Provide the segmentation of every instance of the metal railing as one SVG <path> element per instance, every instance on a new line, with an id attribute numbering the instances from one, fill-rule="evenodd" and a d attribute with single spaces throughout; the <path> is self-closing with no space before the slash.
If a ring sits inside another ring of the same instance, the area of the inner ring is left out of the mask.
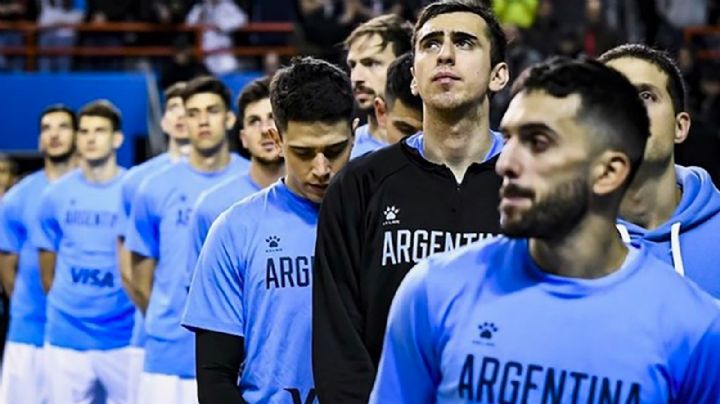
<path id="1" fill-rule="evenodd" d="M 41 56 L 123 57 L 172 57 L 177 49 L 172 46 L 145 46 L 141 45 L 99 46 L 78 45 L 67 47 L 43 47 L 38 44 L 38 34 L 43 31 L 61 28 L 69 28 L 77 32 L 118 33 L 153 33 L 162 32 L 194 35 L 193 53 L 200 61 L 204 56 L 220 53 L 230 53 L 240 57 L 262 56 L 272 52 L 282 56 L 297 55 L 297 48 L 289 45 L 270 46 L 260 45 L 247 45 L 209 51 L 203 50 L 202 39 L 204 31 L 216 29 L 209 25 L 164 24 L 133 22 L 85 23 L 65 25 L 41 26 L 32 22 L 10 22 L 0 21 L 0 31 L 13 31 L 22 33 L 24 37 L 24 46 L 0 47 L 0 55 L 24 56 L 26 60 L 25 67 L 27 71 L 34 71 L 37 66 L 37 58 Z M 278 33 L 291 35 L 294 31 L 293 23 L 283 22 L 264 22 L 262 23 L 250 23 L 233 32 L 252 34 Z"/>

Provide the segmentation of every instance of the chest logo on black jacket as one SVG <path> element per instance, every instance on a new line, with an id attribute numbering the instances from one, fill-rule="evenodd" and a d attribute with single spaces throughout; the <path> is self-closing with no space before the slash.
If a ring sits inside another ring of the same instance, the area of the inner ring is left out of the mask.
<path id="1" fill-rule="evenodd" d="M 400 210 L 394 206 L 387 206 L 383 212 L 384 220 L 382 224 L 383 226 L 394 225 L 400 224 L 398 217 Z"/>

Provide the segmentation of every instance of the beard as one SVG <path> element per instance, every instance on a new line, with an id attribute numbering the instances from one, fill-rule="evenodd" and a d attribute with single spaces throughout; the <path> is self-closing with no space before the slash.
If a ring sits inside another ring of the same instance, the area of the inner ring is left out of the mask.
<path id="1" fill-rule="evenodd" d="M 519 214 L 517 220 L 507 220 L 501 210 L 501 231 L 510 238 L 532 238 L 553 240 L 564 237 L 573 229 L 588 212 L 590 192 L 587 188 L 587 178 L 583 177 L 571 180 L 559 185 L 545 198 L 533 204 L 527 211 Z M 534 192 L 516 187 L 508 186 L 503 192 L 508 195 L 523 196 L 531 197 Z"/>
<path id="2" fill-rule="evenodd" d="M 49 160 L 54 164 L 60 164 L 68 162 L 72 158 L 75 153 L 75 148 L 71 146 L 68 150 L 60 154 L 55 155 L 51 155 L 45 152 L 45 157 Z"/>
<path id="3" fill-rule="evenodd" d="M 261 156 L 257 156 L 253 155 L 250 157 L 259 164 L 263 166 L 276 166 L 280 165 L 284 163 L 284 158 L 281 156 L 277 156 L 274 158 L 269 158 Z"/>

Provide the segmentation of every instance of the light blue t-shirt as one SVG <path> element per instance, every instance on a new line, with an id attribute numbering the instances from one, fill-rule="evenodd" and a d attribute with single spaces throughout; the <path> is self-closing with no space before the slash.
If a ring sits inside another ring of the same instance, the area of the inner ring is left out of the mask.
<path id="1" fill-rule="evenodd" d="M 251 403 L 314 402 L 315 395 L 311 367 L 311 339 L 312 267 L 319 205 L 292 193 L 282 181 L 239 202 L 223 213 L 212 226 L 197 265 L 184 315 L 183 325 L 191 329 L 203 329 L 244 337 L 245 360 L 239 382 L 244 400 Z"/>
<path id="2" fill-rule="evenodd" d="M 206 238 L 211 225 L 220 214 L 235 203 L 252 194 L 260 190 L 260 186 L 253 181 L 249 173 L 242 173 L 215 186 L 202 193 L 199 197 L 194 207 L 190 220 L 190 240 L 188 264 L 188 280 L 191 279 L 192 274 L 203 244 Z"/>
<path id="3" fill-rule="evenodd" d="M 221 170 L 213 172 L 199 172 L 185 161 L 172 165 L 143 182 L 133 201 L 125 245 L 131 252 L 157 260 L 152 291 L 145 319 L 146 341 L 145 372 L 173 375 L 185 378 L 195 378 L 194 339 L 192 334 L 180 326 L 180 319 L 187 295 L 187 248 L 189 241 L 189 222 L 193 205 L 203 191 L 237 174 L 242 168 L 241 159 L 232 154 L 230 163 Z"/>
<path id="4" fill-rule="evenodd" d="M 694 284 L 683 279 L 650 253 L 646 247 L 632 247 L 622 267 L 612 274 L 596 279 L 583 279 L 555 276 L 542 271 L 529 255 L 527 240 L 500 238 L 429 258 L 410 271 L 397 292 L 390 311 L 384 349 L 370 403 L 458 403 L 481 402 L 580 403 L 720 403 L 720 309 L 714 300 Z"/>
<path id="5" fill-rule="evenodd" d="M 504 145 L 504 141 L 500 133 L 490 130 L 491 141 L 492 141 L 490 148 L 484 157 L 483 162 L 487 161 L 500 154 Z M 408 146 L 418 151 L 421 156 L 425 159 L 424 148 L 424 135 L 421 131 L 415 134 L 410 136 L 404 140 Z"/>
<path id="6" fill-rule="evenodd" d="M 42 196 L 38 213 L 39 227 L 38 236 L 33 238 L 38 248 L 57 253 L 57 259 L 54 280 L 47 299 L 46 341 L 53 346 L 78 350 L 105 350 L 123 347 L 129 344 L 133 323 L 134 308 L 124 291 L 118 267 L 116 243 L 121 212 L 118 204 L 121 180 L 125 170 L 121 168 L 119 172 L 113 179 L 100 183 L 87 181 L 82 171 L 77 168 L 47 188 Z"/>
<path id="7" fill-rule="evenodd" d="M 373 137 L 369 130 L 369 124 L 367 124 L 357 128 L 355 132 L 355 139 L 350 158 L 351 159 L 387 146 L 388 144 Z"/>
<path id="8" fill-rule="evenodd" d="M 161 171 L 167 166 L 173 164 L 170 154 L 166 152 L 158 155 L 128 170 L 122 181 L 121 190 L 121 201 L 123 223 L 120 228 L 120 236 L 124 238 L 127 231 L 127 223 L 131 212 L 132 202 L 136 193 L 142 182 L 151 176 Z M 134 324 L 131 341 L 132 347 L 142 347 L 145 345 L 146 337 L 144 325 L 144 318 L 140 310 L 136 309 Z"/>
<path id="9" fill-rule="evenodd" d="M 10 320 L 7 339 L 13 342 L 33 345 L 39 347 L 43 345 L 46 316 L 46 297 L 42 286 L 38 258 L 38 251 L 30 237 L 37 233 L 30 230 L 31 226 L 36 226 L 40 200 L 39 196 L 50 183 L 44 171 L 38 171 L 25 178 L 13 187 L 2 199 L 0 203 L 0 251 L 18 255 L 18 265 L 13 294 L 10 303 Z"/>

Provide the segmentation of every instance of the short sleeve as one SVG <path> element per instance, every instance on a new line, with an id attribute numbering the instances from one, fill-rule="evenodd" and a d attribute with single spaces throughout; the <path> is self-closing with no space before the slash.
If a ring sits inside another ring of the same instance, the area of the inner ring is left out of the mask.
<path id="1" fill-rule="evenodd" d="M 24 238 L 26 237 L 24 227 L 21 219 L 22 211 L 17 194 L 8 194 L 0 202 L 0 251 L 7 253 L 18 254 L 22 246 Z"/>
<path id="2" fill-rule="evenodd" d="M 244 312 L 244 268 L 239 266 L 245 265 L 246 260 L 240 256 L 237 246 L 243 246 L 248 239 L 245 227 L 239 226 L 228 219 L 233 211 L 228 211 L 221 215 L 212 225 L 199 256 L 190 288 L 182 324 L 190 330 L 201 329 L 219 332 L 244 337 L 244 327 L 245 323 Z"/>
<path id="3" fill-rule="evenodd" d="M 40 249 L 57 252 L 59 248 L 62 235 L 62 231 L 58 217 L 57 197 L 55 191 L 56 188 L 51 186 L 42 195 L 38 211 L 38 219 L 34 227 L 31 223 L 31 238 L 36 246 Z"/>
<path id="4" fill-rule="evenodd" d="M 411 270 L 400 286 L 393 300 L 389 313 L 387 330 L 377 375 L 370 399 L 370 403 L 434 403 L 440 376 L 434 353 L 433 330 L 429 320 L 429 309 L 425 281 L 429 267 L 426 261 Z"/>
<path id="5" fill-rule="evenodd" d="M 159 258 L 159 231 L 160 217 L 156 209 L 153 197 L 151 183 L 145 182 L 136 193 L 133 199 L 130 216 L 127 221 L 125 247 L 129 250 L 137 254 L 155 259 Z"/>
<path id="6" fill-rule="evenodd" d="M 209 217 L 209 212 L 206 211 L 204 204 L 205 199 L 203 195 L 198 200 L 192 213 L 190 219 L 190 224 L 187 269 L 190 279 L 192 277 L 200 252 L 209 231 L 210 226 L 212 222 Z"/>

